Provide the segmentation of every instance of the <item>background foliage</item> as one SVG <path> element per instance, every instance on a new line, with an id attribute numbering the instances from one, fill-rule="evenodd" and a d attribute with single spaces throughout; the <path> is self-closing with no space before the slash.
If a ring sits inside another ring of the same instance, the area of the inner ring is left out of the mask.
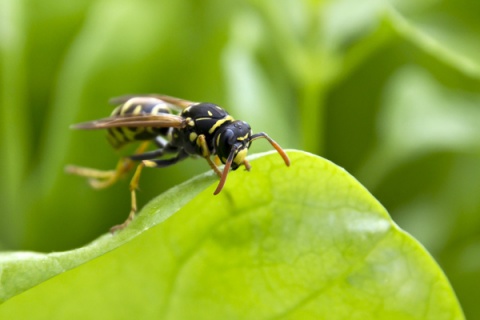
<path id="1" fill-rule="evenodd" d="M 48 251 L 66 250 L 84 244 L 125 218 L 129 204 L 127 180 L 107 190 L 95 193 L 79 178 L 65 175 L 62 168 L 69 163 L 109 169 L 114 166 L 118 156 L 98 132 L 71 132 L 68 124 L 106 116 L 111 110 L 106 103 L 109 97 L 127 93 L 160 92 L 198 101 L 213 101 L 225 107 L 236 117 L 250 122 L 255 131 L 266 131 L 284 147 L 304 149 L 324 156 L 351 172 L 380 200 L 400 226 L 411 233 L 424 244 L 442 266 L 453 285 L 468 318 L 480 317 L 480 307 L 476 302 L 476 291 L 480 284 L 480 124 L 479 1 L 384 1 L 376 0 L 356 1 L 274 0 L 222 1 L 87 0 L 70 2 L 21 0 L 0 0 L 0 151 L 0 248 Z M 152 170 L 142 177 L 139 199 L 141 204 L 170 187 L 208 168 L 203 161 L 186 161 L 180 165 L 159 171 Z M 269 148 L 265 143 L 256 143 L 252 151 Z"/>

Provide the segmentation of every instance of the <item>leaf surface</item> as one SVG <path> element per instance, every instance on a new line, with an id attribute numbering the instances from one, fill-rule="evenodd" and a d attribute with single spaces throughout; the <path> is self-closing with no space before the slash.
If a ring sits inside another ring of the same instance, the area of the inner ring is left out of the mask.
<path id="1" fill-rule="evenodd" d="M 292 163 L 288 169 L 276 153 L 251 158 L 252 172 L 237 171 L 230 174 L 225 188 L 219 196 L 211 196 L 217 183 L 211 173 L 204 174 L 163 194 L 150 202 L 127 229 L 115 236 L 105 235 L 82 248 L 66 252 L 45 254 L 17 252 L 0 255 L 0 296 L 2 301 L 15 296 L 0 306 L 0 318 L 31 319 L 62 319 L 70 317 L 114 319 L 150 318 L 171 319 L 272 319 L 463 319 L 462 312 L 446 277 L 423 247 L 394 224 L 383 207 L 349 174 L 327 160 L 303 152 L 289 151 Z"/>

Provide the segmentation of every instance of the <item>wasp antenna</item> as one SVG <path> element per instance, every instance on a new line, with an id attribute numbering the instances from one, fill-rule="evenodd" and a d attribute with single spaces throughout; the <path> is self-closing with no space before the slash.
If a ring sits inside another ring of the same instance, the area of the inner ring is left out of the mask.
<path id="1" fill-rule="evenodd" d="M 278 143 L 277 143 L 266 134 L 267 133 L 262 132 L 251 136 L 250 142 L 251 141 L 261 138 L 265 138 L 276 150 L 283 159 L 286 165 L 286 166 L 290 166 L 290 160 L 288 156 Z"/>
<path id="2" fill-rule="evenodd" d="M 234 156 L 238 148 L 237 147 L 233 147 L 225 164 L 224 169 L 220 178 L 220 182 L 219 182 L 215 191 L 214 190 L 214 195 L 216 195 L 220 193 L 224 186 L 226 182 L 227 177 L 231 166 L 231 164 L 233 161 Z"/>

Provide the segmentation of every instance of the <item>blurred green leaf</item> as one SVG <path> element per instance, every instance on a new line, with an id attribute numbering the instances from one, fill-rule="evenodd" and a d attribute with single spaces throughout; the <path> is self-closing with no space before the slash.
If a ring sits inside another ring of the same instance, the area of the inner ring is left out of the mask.
<path id="1" fill-rule="evenodd" d="M 18 295 L 0 306 L 0 318 L 19 319 L 63 319 L 71 317 L 114 319 L 149 318 L 176 319 L 260 319 L 273 317 L 295 319 L 463 319 L 462 313 L 447 279 L 430 256 L 416 241 L 397 227 L 380 204 L 354 179 L 342 169 L 323 159 L 306 153 L 290 151 L 292 166 L 288 169 L 275 152 L 252 161 L 252 172 L 231 173 L 226 187 L 218 197 L 212 197 L 214 177 L 209 173 L 173 189 L 149 203 L 128 228 L 115 236 L 107 235 L 80 249 L 61 253 L 42 254 L 23 252 L 6 253 L 0 256 L 0 292 L 2 300 Z M 43 281 L 40 285 L 21 293 Z"/>
<path id="2" fill-rule="evenodd" d="M 456 23 L 454 19 L 439 15 L 435 16 L 431 16 L 426 19 L 421 19 L 417 22 L 408 19 L 392 8 L 388 12 L 387 18 L 397 33 L 434 58 L 462 72 L 467 76 L 480 79 L 480 64 L 477 57 L 480 52 L 480 45 L 478 41 L 478 36 L 460 24 Z"/>
<path id="3" fill-rule="evenodd" d="M 230 33 L 230 40 L 225 49 L 222 61 L 224 66 L 228 101 L 226 105 L 231 113 L 240 119 L 247 119 L 253 129 L 259 128 L 287 146 L 298 145 L 299 136 L 291 133 L 297 131 L 292 128 L 294 124 L 289 116 L 293 109 L 287 93 L 287 87 L 283 90 L 275 90 L 277 84 L 270 81 L 268 74 L 256 57 L 261 51 L 262 43 L 266 36 L 263 31 L 258 13 L 247 12 L 242 15 L 238 15 L 232 22 Z M 252 146 L 257 149 L 256 145 Z"/>
<path id="4" fill-rule="evenodd" d="M 0 158 L 0 173 L 2 180 L 0 187 L 0 207 L 5 213 L 0 216 L 0 223 L 10 227 L 5 231 L 7 238 L 14 238 L 21 228 L 21 224 L 13 213 L 23 211 L 22 201 L 16 190 L 22 187 L 22 178 L 28 164 L 28 149 L 30 148 L 29 129 L 25 115 L 28 111 L 25 97 L 27 84 L 26 77 L 25 51 L 26 43 L 25 29 L 26 22 L 24 8 L 21 2 L 5 0 L 0 2 L 0 126 L 0 149 L 5 151 Z"/>
<path id="5" fill-rule="evenodd" d="M 418 67 L 409 66 L 401 69 L 392 78 L 385 91 L 384 107 L 378 117 L 379 145 L 364 166 L 363 171 L 359 173 L 359 177 L 371 187 L 376 186 L 380 179 L 396 166 L 413 158 L 438 151 L 467 152 L 480 152 L 480 110 L 477 106 L 480 102 L 480 95 L 454 90 L 449 90 L 439 84 L 426 72 Z"/>

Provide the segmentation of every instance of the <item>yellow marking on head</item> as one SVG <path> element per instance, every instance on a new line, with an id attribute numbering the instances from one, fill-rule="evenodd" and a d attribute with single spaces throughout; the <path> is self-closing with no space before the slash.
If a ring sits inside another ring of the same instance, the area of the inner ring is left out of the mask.
<path id="1" fill-rule="evenodd" d="M 198 135 L 197 133 L 193 132 L 191 132 L 189 136 L 189 139 L 192 143 L 197 139 Z"/>
<path id="2" fill-rule="evenodd" d="M 242 141 L 248 138 L 250 134 L 251 133 L 248 133 L 242 137 L 237 137 L 238 142 L 239 141 Z"/>
<path id="3" fill-rule="evenodd" d="M 243 148 L 237 153 L 233 161 L 235 163 L 239 166 L 242 164 L 243 164 L 245 157 L 247 156 L 248 150 L 247 148 Z"/>
<path id="4" fill-rule="evenodd" d="M 220 138 L 222 134 L 218 134 L 216 140 L 216 146 L 218 146 L 220 141 Z"/>
<path id="5" fill-rule="evenodd" d="M 211 117 L 214 115 L 210 112 L 212 111 L 208 111 L 208 115 Z"/>
<path id="6" fill-rule="evenodd" d="M 209 133 L 212 134 L 215 130 L 226 122 L 232 122 L 233 120 L 233 118 L 229 115 L 226 116 L 226 117 L 220 120 L 219 120 L 210 128 Z"/>

